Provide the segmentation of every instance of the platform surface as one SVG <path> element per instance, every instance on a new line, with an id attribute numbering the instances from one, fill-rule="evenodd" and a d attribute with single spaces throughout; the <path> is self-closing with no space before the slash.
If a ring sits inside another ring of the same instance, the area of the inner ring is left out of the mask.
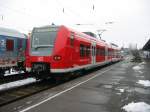
<path id="1" fill-rule="evenodd" d="M 36 95 L 14 103 L 0 108 L 0 112 L 18 112 L 16 111 L 25 112 L 126 112 L 121 108 L 125 105 L 131 102 L 145 102 L 149 104 L 150 104 L 150 88 L 142 85 L 137 82 L 140 80 L 150 80 L 150 61 L 148 60 L 144 60 L 143 62 L 139 63 L 130 62 L 130 60 L 126 60 L 118 63 L 108 67 L 104 68 L 103 68 L 95 73 L 91 74 L 88 76 L 84 76 L 75 80 L 64 84 Z"/>

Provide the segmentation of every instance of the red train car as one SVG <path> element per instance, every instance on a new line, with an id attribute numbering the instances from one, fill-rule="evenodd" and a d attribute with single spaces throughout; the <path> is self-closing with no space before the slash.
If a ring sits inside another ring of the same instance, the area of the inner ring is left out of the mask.
<path id="1" fill-rule="evenodd" d="M 121 53 L 121 51 L 116 44 L 112 43 L 110 44 L 112 49 L 112 55 L 111 53 L 112 58 L 112 62 L 116 62 L 117 61 L 122 60 Z"/>
<path id="2" fill-rule="evenodd" d="M 101 40 L 88 35 L 84 33 L 78 32 L 72 29 L 65 26 L 61 26 L 49 25 L 51 26 L 47 26 L 34 28 L 28 41 L 28 49 L 26 57 L 26 70 L 29 72 L 38 73 L 42 72 L 55 73 L 60 73 L 73 72 L 77 70 L 93 68 L 94 67 L 106 64 L 112 62 L 113 56 L 112 58 L 113 51 L 117 50 L 116 49 L 110 45 Z"/>

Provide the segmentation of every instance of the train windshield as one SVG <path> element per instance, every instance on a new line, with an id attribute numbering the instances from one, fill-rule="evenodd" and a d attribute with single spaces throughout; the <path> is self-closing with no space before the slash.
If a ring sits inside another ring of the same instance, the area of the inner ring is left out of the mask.
<path id="1" fill-rule="evenodd" d="M 34 54 L 34 52 L 39 52 L 39 54 L 43 53 L 45 54 L 46 53 L 47 55 L 51 53 L 46 52 L 47 51 L 51 52 L 54 45 L 58 29 L 58 27 L 43 27 L 41 28 L 34 28 L 32 33 L 31 46 L 32 54 Z M 45 53 L 44 52 L 45 50 Z"/>
<path id="2" fill-rule="evenodd" d="M 47 28 L 36 28 L 33 30 L 32 37 L 32 46 L 33 48 L 48 47 L 53 47 L 57 32 L 57 29 L 59 28 L 55 27 L 49 28 L 51 27 Z"/>

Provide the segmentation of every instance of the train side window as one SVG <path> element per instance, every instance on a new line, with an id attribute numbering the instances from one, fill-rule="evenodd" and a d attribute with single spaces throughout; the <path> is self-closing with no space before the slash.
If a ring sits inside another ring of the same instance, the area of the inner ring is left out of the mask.
<path id="1" fill-rule="evenodd" d="M 108 47 L 105 51 L 105 55 L 108 56 Z"/>
<path id="2" fill-rule="evenodd" d="M 110 56 L 110 50 L 108 48 L 108 56 Z"/>
<path id="3" fill-rule="evenodd" d="M 108 50 L 108 56 L 111 56 L 112 55 L 112 51 L 110 50 Z"/>
<path id="4" fill-rule="evenodd" d="M 6 50 L 9 51 L 13 51 L 14 49 L 14 40 L 10 39 L 7 39 L 6 42 Z"/>
<path id="5" fill-rule="evenodd" d="M 72 31 L 70 37 L 70 42 L 71 46 L 74 46 L 74 33 Z"/>
<path id="6" fill-rule="evenodd" d="M 83 57 L 84 57 L 85 52 L 84 48 L 85 49 L 83 44 L 80 44 L 80 56 Z"/>
<path id="7" fill-rule="evenodd" d="M 103 56 L 107 55 L 106 56 L 108 55 L 108 50 L 105 50 L 105 48 L 103 48 Z"/>
<path id="8" fill-rule="evenodd" d="M 97 48 L 96 51 L 96 55 L 99 56 L 100 54 L 100 48 Z"/>
<path id="9" fill-rule="evenodd" d="M 98 48 L 96 48 L 96 54 L 98 57 Z"/>
<path id="10" fill-rule="evenodd" d="M 90 47 L 88 45 L 86 48 L 86 56 L 89 57 L 90 55 Z"/>
<path id="11" fill-rule="evenodd" d="M 23 40 L 21 39 L 19 39 L 18 44 L 18 48 L 19 50 L 23 48 Z"/>
<path id="12" fill-rule="evenodd" d="M 100 50 L 100 55 L 105 56 L 105 50 L 106 49 L 102 48 Z"/>

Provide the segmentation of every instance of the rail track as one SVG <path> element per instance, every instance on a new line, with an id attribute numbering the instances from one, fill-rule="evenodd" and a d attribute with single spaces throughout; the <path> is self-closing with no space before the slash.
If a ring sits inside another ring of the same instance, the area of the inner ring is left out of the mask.
<path id="1" fill-rule="evenodd" d="M 8 104 L 16 101 L 27 97 L 41 92 L 49 89 L 59 85 L 68 81 L 70 81 L 78 77 L 74 77 L 72 78 L 71 78 L 67 80 L 55 81 L 51 78 L 46 80 L 47 79 L 39 81 L 38 81 L 31 84 L 22 86 L 14 89 L 10 89 L 5 91 L 0 92 L 0 107 L 1 107 Z"/>
<path id="2" fill-rule="evenodd" d="M 0 86 L 2 84 L 11 82 L 24 79 L 28 77 L 32 77 L 28 74 L 26 73 L 17 73 L 19 74 L 15 74 L 1 77 L 0 80 Z"/>
<path id="3" fill-rule="evenodd" d="M 0 93 L 0 107 L 4 105 L 6 105 L 10 103 L 18 100 L 29 96 L 40 92 L 41 91 L 43 91 L 50 88 L 55 86 L 56 84 L 52 82 L 50 78 L 49 80 L 38 81 L 35 83 L 34 83 L 27 85 L 23 86 L 13 89 L 1 92 Z"/>
<path id="4" fill-rule="evenodd" d="M 61 84 L 72 80 L 79 77 L 89 74 L 94 72 L 98 70 L 107 66 L 109 65 L 106 65 L 105 66 L 94 68 L 96 69 L 89 70 L 85 72 L 84 71 L 84 75 L 83 74 L 83 73 L 78 74 L 80 75 L 76 75 L 76 77 L 72 77 L 68 79 L 66 79 L 59 81 L 55 81 L 55 80 L 51 78 L 43 80 L 37 81 L 28 85 L 25 85 L 17 88 L 6 90 L 8 91 L 0 91 L 0 107 L 1 107 L 8 104 L 19 100 L 35 94 L 52 88 L 57 86 Z M 20 76 L 21 78 L 25 78 L 24 76 Z M 108 64 L 110 65 L 112 64 Z"/>

